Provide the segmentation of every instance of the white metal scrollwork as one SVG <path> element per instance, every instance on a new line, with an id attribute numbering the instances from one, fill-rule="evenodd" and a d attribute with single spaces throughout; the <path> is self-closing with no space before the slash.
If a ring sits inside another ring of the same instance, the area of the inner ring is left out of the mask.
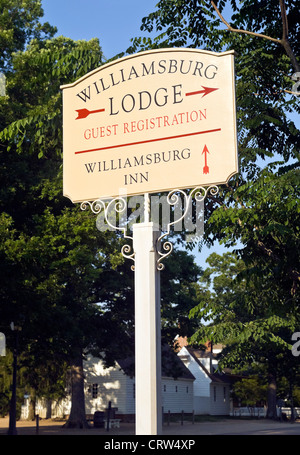
<path id="1" fill-rule="evenodd" d="M 123 227 L 120 225 L 116 225 L 112 224 L 110 215 L 111 211 L 115 211 L 116 213 L 121 214 L 127 212 L 127 198 L 119 196 L 119 197 L 113 199 L 108 202 L 104 200 L 98 199 L 93 202 L 85 201 L 81 203 L 81 210 L 85 210 L 89 207 L 93 213 L 99 215 L 102 210 L 103 210 L 105 220 L 108 225 L 114 230 L 119 230 L 123 232 L 124 239 L 129 239 L 132 243 L 133 238 L 127 234 L 127 227 L 126 222 Z M 124 244 L 121 249 L 121 253 L 126 259 L 130 259 L 134 262 L 134 254 L 132 245 L 128 244 Z M 132 265 L 130 269 L 134 270 L 134 265 Z"/>
<path id="2" fill-rule="evenodd" d="M 157 241 L 157 251 L 159 258 L 157 262 L 157 266 L 158 270 L 163 270 L 165 265 L 161 262 L 170 255 L 173 249 L 173 244 L 169 241 L 163 242 L 163 239 L 170 234 L 171 226 L 176 224 L 184 219 L 188 211 L 193 198 L 199 202 L 204 200 L 208 194 L 215 196 L 218 194 L 219 190 L 218 186 L 214 186 L 206 187 L 199 186 L 190 191 L 188 195 L 184 190 L 178 189 L 173 190 L 168 194 L 167 199 L 168 204 L 172 206 L 176 205 L 178 202 L 180 197 L 184 197 L 183 198 L 185 202 L 184 206 L 185 208 L 182 215 L 177 219 L 169 223 L 168 223 L 166 232 L 159 237 Z"/>
<path id="3" fill-rule="evenodd" d="M 157 269 L 161 271 L 165 268 L 162 261 L 170 255 L 173 249 L 172 242 L 163 240 L 170 234 L 171 227 L 183 220 L 187 214 L 193 199 L 198 202 L 202 201 L 209 195 L 216 196 L 219 191 L 218 186 L 214 186 L 204 187 L 200 186 L 191 190 L 187 193 L 180 189 L 171 190 L 167 197 L 167 203 L 171 206 L 175 206 L 182 197 L 184 201 L 184 209 L 181 216 L 167 224 L 166 231 L 158 238 L 156 247 L 158 256 L 157 265 Z M 135 256 L 132 245 L 133 237 L 127 234 L 128 230 L 128 219 L 117 225 L 111 222 L 110 212 L 115 212 L 120 215 L 127 213 L 128 203 L 127 197 L 119 196 L 109 201 L 98 199 L 92 202 L 86 201 L 81 203 L 81 209 L 85 210 L 89 207 L 94 214 L 99 215 L 103 211 L 105 222 L 114 230 L 119 230 L 123 232 L 124 239 L 130 240 L 131 245 L 126 243 L 121 250 L 122 256 L 135 262 Z M 145 220 L 149 222 L 150 216 L 150 202 L 149 195 L 145 194 L 144 204 L 145 214 Z M 134 264 L 130 267 L 134 271 Z"/>

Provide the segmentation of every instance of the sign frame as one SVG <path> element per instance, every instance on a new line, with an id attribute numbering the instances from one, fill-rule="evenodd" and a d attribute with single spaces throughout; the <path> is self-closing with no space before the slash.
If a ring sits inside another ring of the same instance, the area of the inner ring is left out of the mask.
<path id="1" fill-rule="evenodd" d="M 171 48 L 146 51 L 115 60 L 97 68 L 71 84 L 61 86 L 63 94 L 63 166 L 64 195 L 74 202 L 111 198 L 120 195 L 120 188 L 125 189 L 128 196 L 196 187 L 224 184 L 238 171 L 235 93 L 234 50 L 221 53 L 185 48 Z"/>

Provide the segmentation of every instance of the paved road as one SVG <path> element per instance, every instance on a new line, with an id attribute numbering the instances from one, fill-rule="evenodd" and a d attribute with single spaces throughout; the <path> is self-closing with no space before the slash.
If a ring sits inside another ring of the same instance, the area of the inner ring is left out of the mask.
<path id="1" fill-rule="evenodd" d="M 264 420 L 232 420 L 231 419 L 218 422 L 205 422 L 193 425 L 189 424 L 183 426 L 179 429 L 173 425 L 170 429 L 164 427 L 164 434 L 204 435 L 300 435 L 300 422 L 291 423 L 287 422 L 276 422 Z"/>
<path id="2" fill-rule="evenodd" d="M 185 436 L 210 435 L 300 435 L 300 422 L 294 422 L 296 423 L 271 421 L 262 419 L 258 420 L 223 419 L 217 422 L 202 422 L 193 424 L 189 422 L 180 423 L 174 423 L 163 426 L 163 437 L 172 436 L 180 437 Z M 108 437 L 122 435 L 135 436 L 134 424 L 121 423 L 120 429 L 113 429 L 108 432 L 104 429 L 100 429 L 92 428 L 87 430 L 81 429 L 65 429 L 62 427 L 63 423 L 49 420 L 40 420 L 38 435 L 102 435 Z M 18 435 L 36 435 L 36 427 L 35 422 L 21 421 L 17 423 L 17 431 Z M 9 422 L 7 418 L 0 419 L 0 435 L 6 435 Z"/>

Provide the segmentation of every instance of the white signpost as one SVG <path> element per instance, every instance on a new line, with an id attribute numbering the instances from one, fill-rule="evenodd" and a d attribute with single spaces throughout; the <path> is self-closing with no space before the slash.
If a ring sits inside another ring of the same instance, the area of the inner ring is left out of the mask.
<path id="1" fill-rule="evenodd" d="M 225 183 L 238 171 L 235 105 L 234 52 L 216 53 L 191 49 L 170 48 L 143 52 L 111 62 L 91 72 L 72 84 L 63 86 L 63 179 L 64 195 L 74 202 L 82 202 L 84 207 L 88 204 L 98 212 L 105 207 L 105 199 L 118 198 L 121 188 L 129 196 L 145 194 L 145 202 L 151 193 L 206 187 Z M 136 428 L 136 434 L 153 435 L 161 433 L 160 299 L 159 268 L 160 259 L 157 245 L 160 240 L 159 233 L 146 208 L 145 222 L 133 226 L 133 253 L 130 257 L 135 259 L 135 332 Z"/>

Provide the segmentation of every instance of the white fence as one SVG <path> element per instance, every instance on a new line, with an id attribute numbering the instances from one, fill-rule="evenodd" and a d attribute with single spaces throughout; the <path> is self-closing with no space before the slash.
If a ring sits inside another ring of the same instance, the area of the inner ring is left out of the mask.
<path id="1" fill-rule="evenodd" d="M 280 407 L 282 408 L 277 408 L 277 414 L 280 418 L 280 413 L 284 414 L 288 417 L 292 416 L 291 415 L 291 408 L 289 407 Z M 300 407 L 296 407 L 295 406 L 294 411 L 295 418 L 299 418 L 300 416 Z"/>
<path id="2" fill-rule="evenodd" d="M 233 408 L 233 409 L 230 413 L 231 416 L 238 417 L 257 417 L 262 418 L 266 416 L 266 411 L 267 411 L 266 407 L 240 407 L 236 408 Z M 285 414 L 285 416 L 290 417 L 291 415 L 291 408 L 289 407 L 277 407 L 277 416 L 280 418 L 282 414 Z M 294 410 L 295 416 L 296 418 L 300 417 L 300 408 L 295 406 Z"/>
<path id="3" fill-rule="evenodd" d="M 266 408 L 262 407 L 240 407 L 236 408 L 233 408 L 233 409 L 230 413 L 231 416 L 238 417 L 265 417 L 266 415 Z"/>

